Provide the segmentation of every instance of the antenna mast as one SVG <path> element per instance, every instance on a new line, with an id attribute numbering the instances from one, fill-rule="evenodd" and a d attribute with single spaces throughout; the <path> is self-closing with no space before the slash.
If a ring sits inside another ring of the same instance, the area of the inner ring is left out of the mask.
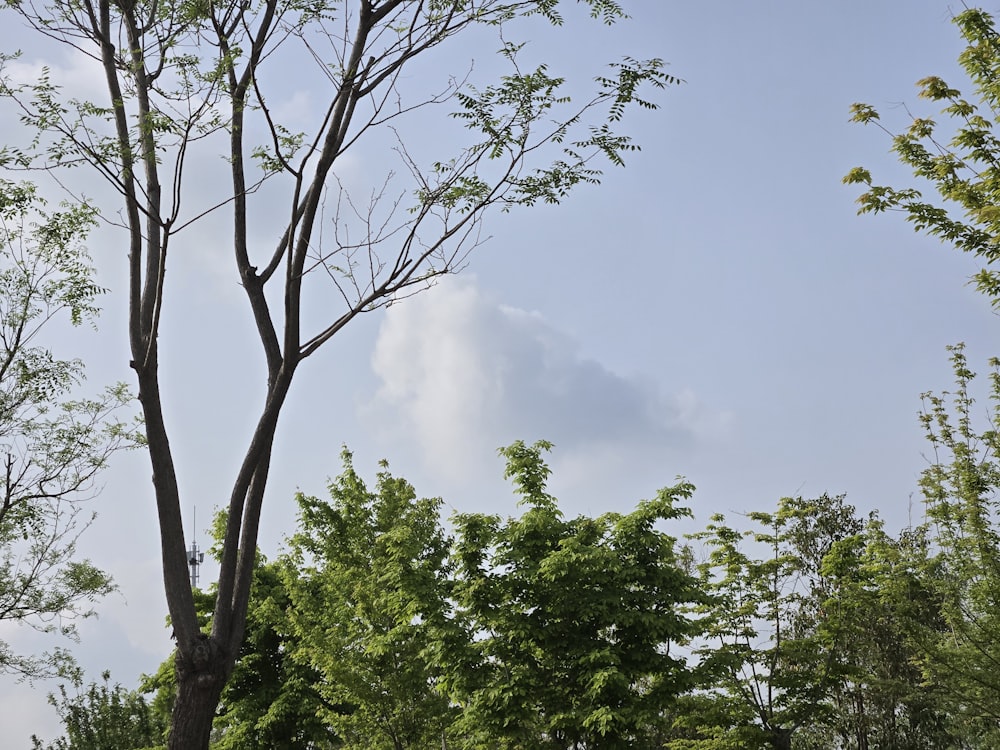
<path id="1" fill-rule="evenodd" d="M 190 570 L 191 587 L 194 589 L 198 587 L 199 575 L 199 568 L 204 559 L 204 553 L 200 551 L 196 539 L 197 530 L 196 521 L 196 506 L 193 511 L 192 543 L 190 548 L 187 552 L 188 556 L 188 563 Z"/>

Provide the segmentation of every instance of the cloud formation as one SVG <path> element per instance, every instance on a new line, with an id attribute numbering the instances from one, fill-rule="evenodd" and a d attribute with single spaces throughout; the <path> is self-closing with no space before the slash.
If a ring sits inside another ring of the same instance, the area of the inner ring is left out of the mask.
<path id="1" fill-rule="evenodd" d="M 583 358 L 574 339 L 552 327 L 540 314 L 502 305 L 479 290 L 473 278 L 448 279 L 436 288 L 389 310 L 377 337 L 372 365 L 380 384 L 371 407 L 379 425 L 389 425 L 396 438 L 419 446 L 427 467 L 452 479 L 470 478 L 483 469 L 496 472 L 495 449 L 516 439 L 531 441 L 542 437 L 557 443 L 561 459 L 635 447 L 680 449 L 727 429 L 727 416 L 707 412 L 690 390 L 670 395 L 655 381 L 619 375 L 595 360 Z"/>

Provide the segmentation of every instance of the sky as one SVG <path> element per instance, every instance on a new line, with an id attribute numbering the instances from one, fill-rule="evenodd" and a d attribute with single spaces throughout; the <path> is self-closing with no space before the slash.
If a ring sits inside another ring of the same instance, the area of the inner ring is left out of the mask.
<path id="1" fill-rule="evenodd" d="M 913 83 L 932 73 L 963 86 L 955 61 L 962 43 L 950 19 L 959 6 L 937 1 L 628 2 L 631 19 L 610 30 L 571 13 L 559 32 L 528 29 L 529 53 L 550 61 L 553 74 L 588 78 L 595 65 L 622 57 L 661 57 L 684 83 L 657 94 L 660 110 L 631 113 L 624 127 L 642 147 L 622 169 L 607 168 L 601 187 L 580 187 L 561 204 L 491 215 L 465 271 L 432 289 L 356 321 L 302 367 L 281 422 L 260 541 L 270 557 L 294 528 L 294 492 L 322 495 L 347 444 L 362 475 L 372 478 L 382 457 L 423 496 L 441 496 L 448 511 L 517 512 L 496 449 L 517 439 L 553 441 L 551 489 L 568 514 L 627 511 L 682 475 L 695 484 L 692 531 L 714 514 L 771 509 L 781 496 L 843 493 L 862 511 L 876 510 L 896 529 L 919 515 L 918 477 L 927 460 L 917 416 L 922 392 L 947 389 L 952 380 L 945 346 L 964 340 L 973 370 L 995 355 L 995 313 L 967 282 L 977 265 L 945 245 L 914 233 L 900 216 L 856 217 L 857 188 L 840 184 L 848 169 L 863 164 L 882 182 L 907 183 L 907 171 L 895 165 L 884 133 L 848 122 L 851 102 L 876 105 L 888 126 L 906 126 L 905 106 L 925 113 Z M 260 402 L 264 382 L 246 309 L 227 254 L 224 228 L 205 222 L 172 262 L 161 342 L 165 402 L 190 532 L 205 548 L 207 520 L 225 498 Z M 116 458 L 92 507 L 99 516 L 81 540 L 81 552 L 113 574 L 120 590 L 99 605 L 99 617 L 81 624 L 82 642 L 73 649 L 92 680 L 105 669 L 129 687 L 169 655 L 149 467 L 138 450 Z M 89 242 L 103 283 L 109 289 L 99 331 L 70 331 L 54 346 L 87 362 L 90 384 L 130 379 L 125 329 L 124 254 L 120 236 L 102 229 Z M 9 748 L 29 747 L 32 732 L 50 741 L 59 731 L 57 717 L 45 700 L 54 683 L 22 684 L 0 675 L 0 719 Z M 78 96 L 100 92 L 93 71 L 67 50 L 34 42 L 9 13 L 0 25 L 0 49 L 22 48 L 21 73 L 34 76 L 44 63 Z M 322 99 L 308 77 L 280 70 L 288 96 L 279 107 L 292 124 L 316 112 Z M 490 73 L 492 48 L 473 38 L 458 41 L 432 71 L 447 73 L 450 66 Z M 345 186 L 371 191 L 393 152 L 375 149 L 343 167 Z M 453 130 L 420 125 L 419 148 L 447 151 Z M 2 627 L 0 636 L 26 651 L 48 644 L 25 628 Z M 14 116 L 0 108 L 0 130 L 8 142 L 25 137 Z M 191 200 L 209 199 L 216 182 L 207 174 L 190 185 Z M 269 241 L 266 210 L 258 217 L 263 241 Z M 209 583 L 215 570 L 205 564 L 201 583 Z"/>

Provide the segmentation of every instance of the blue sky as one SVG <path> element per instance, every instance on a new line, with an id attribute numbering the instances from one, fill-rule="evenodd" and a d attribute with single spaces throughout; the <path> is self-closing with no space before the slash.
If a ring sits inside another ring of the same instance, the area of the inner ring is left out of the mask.
<path id="1" fill-rule="evenodd" d="M 662 57 L 685 83 L 659 95 L 660 111 L 635 113 L 625 125 L 643 148 L 623 169 L 608 169 L 602 187 L 580 189 L 563 204 L 493 215 L 466 272 L 423 294 L 355 322 L 303 368 L 280 426 L 276 463 L 262 527 L 262 548 L 272 556 L 293 526 L 292 493 L 321 494 L 346 442 L 361 473 L 372 477 L 382 456 L 423 495 L 441 495 L 454 510 L 514 511 L 495 448 L 516 439 L 554 441 L 552 489 L 570 513 L 626 510 L 683 474 L 699 488 L 691 505 L 699 525 L 713 513 L 769 509 L 782 495 L 844 492 L 862 510 L 876 509 L 897 528 L 918 511 L 917 478 L 925 463 L 917 415 L 920 392 L 948 388 L 951 380 L 945 345 L 965 340 L 974 370 L 995 354 L 996 321 L 988 303 L 966 284 L 976 264 L 946 246 L 915 234 L 901 217 L 856 217 L 856 190 L 839 182 L 849 168 L 863 163 L 882 181 L 906 181 L 882 132 L 848 123 L 851 102 L 873 103 L 889 125 L 907 123 L 902 103 L 923 112 L 913 82 L 932 73 L 962 85 L 954 60 L 962 47 L 947 2 L 654 2 L 629 4 L 633 19 L 612 30 L 573 17 L 560 33 L 534 32 L 532 52 L 568 76 L 624 54 Z M 188 518 L 197 505 L 200 544 L 210 512 L 225 498 L 261 396 L 262 377 L 243 301 L 230 267 L 222 230 L 207 223 L 172 265 L 162 341 L 165 397 Z M 168 655 L 149 472 L 143 455 L 119 456 L 94 507 L 100 516 L 81 542 L 87 555 L 114 574 L 122 591 L 102 604 L 100 619 L 84 623 L 78 656 L 94 679 L 105 667 L 127 685 Z M 73 331 L 60 345 L 87 360 L 93 384 L 130 378 L 124 323 L 124 258 L 118 238 L 102 230 L 90 243 L 109 293 L 100 332 Z M 0 699 L 7 741 L 26 748 L 32 731 L 50 740 L 58 730 L 41 682 L 32 689 L 1 678 Z M 79 59 L 49 47 L 25 48 L 26 72 L 45 61 L 76 91 L 97 85 Z M 441 70 L 476 59 L 476 75 L 490 72 L 490 47 L 473 40 L 455 45 Z M 291 76 L 284 108 L 290 118 L 306 117 L 319 99 L 304 80 Z M 344 180 L 364 190 L 385 158 L 375 151 L 344 169 Z M 10 16 L 0 27 L 2 48 L 28 44 Z M 27 632 L 4 629 L 1 633 L 26 650 L 41 643 Z M 432 129 L 422 134 L 421 148 L 448 148 Z M 0 126 L 15 140 L 14 119 L 0 114 Z M 210 195 L 209 179 L 191 189 Z"/>

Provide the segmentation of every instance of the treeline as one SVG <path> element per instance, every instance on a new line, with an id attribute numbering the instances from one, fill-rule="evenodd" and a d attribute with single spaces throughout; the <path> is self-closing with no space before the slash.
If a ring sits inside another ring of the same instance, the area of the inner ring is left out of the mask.
<path id="1" fill-rule="evenodd" d="M 276 560 L 258 559 L 245 641 L 215 719 L 212 745 L 219 750 L 269 748 L 447 748 L 463 750 L 494 748 L 666 748 L 674 750 L 994 748 L 1000 746 L 1000 560 L 996 495 L 1000 480 L 1000 374 L 990 373 L 991 412 L 985 430 L 977 430 L 970 387 L 974 381 L 961 347 L 954 347 L 955 389 L 951 394 L 925 396 L 921 419 L 934 456 L 921 480 L 924 503 L 921 524 L 891 534 L 876 513 L 863 516 L 841 496 L 783 498 L 774 509 L 728 518 L 715 515 L 703 531 L 682 538 L 671 534 L 695 488 L 681 481 L 627 513 L 567 519 L 547 489 L 546 443 L 516 443 L 501 452 L 524 511 L 518 518 L 459 513 L 443 523 L 440 499 L 419 499 L 412 486 L 383 465 L 372 488 L 365 484 L 345 449 L 343 471 L 329 486 L 329 499 L 299 495 L 299 527 Z M 54 696 L 66 737 L 36 750 L 162 747 L 176 685 L 170 659 L 134 693 L 105 681 Z M 198 607 L 207 628 L 215 593 L 198 591 Z"/>

